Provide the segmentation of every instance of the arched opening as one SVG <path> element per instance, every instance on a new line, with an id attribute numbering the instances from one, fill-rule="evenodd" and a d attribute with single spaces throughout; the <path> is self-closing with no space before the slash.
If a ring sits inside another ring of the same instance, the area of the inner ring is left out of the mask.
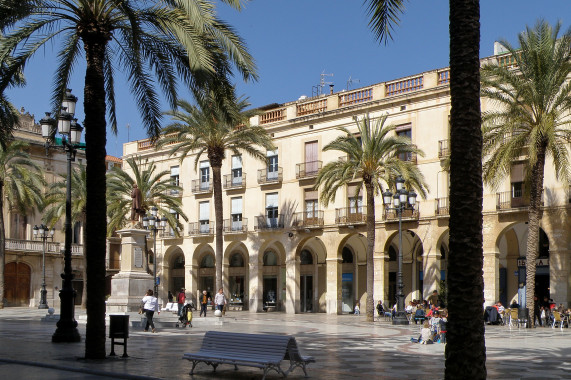
<path id="1" fill-rule="evenodd" d="M 230 305 L 234 308 L 242 309 L 244 305 L 244 293 L 246 285 L 246 271 L 244 258 L 241 252 L 234 252 L 230 255 L 229 264 L 229 287 Z"/>
<path id="2" fill-rule="evenodd" d="M 200 275 L 199 278 L 199 289 L 202 291 L 207 290 L 207 297 L 210 297 L 212 301 L 215 291 L 215 259 L 213 253 L 206 253 L 200 261 L 199 270 Z"/>
<path id="3" fill-rule="evenodd" d="M 263 300 L 263 310 L 267 311 L 270 310 L 277 310 L 278 304 L 278 280 L 279 274 L 278 255 L 272 250 L 268 250 L 264 252 L 263 259 L 263 290 L 262 294 Z"/>
<path id="4" fill-rule="evenodd" d="M 402 230 L 402 269 L 403 291 L 405 298 L 405 304 L 415 299 L 423 300 L 426 296 L 424 289 L 438 289 L 439 284 L 434 282 L 438 280 L 437 269 L 434 264 L 425 268 L 423 253 L 423 245 L 418 235 L 411 230 Z M 396 232 L 392 237 L 388 239 L 386 248 L 389 255 L 389 297 L 388 301 L 390 305 L 396 303 L 396 298 L 398 271 L 399 241 L 399 236 Z"/>
<path id="5" fill-rule="evenodd" d="M 303 249 L 300 253 L 300 312 L 314 312 L 313 302 L 314 298 L 314 271 L 315 273 L 313 255 L 308 249 Z"/>
<path id="6" fill-rule="evenodd" d="M 184 255 L 181 251 L 173 257 L 170 271 L 170 275 L 171 279 L 170 288 L 178 291 L 185 286 L 185 273 L 184 275 L 185 261 Z"/>
<path id="7" fill-rule="evenodd" d="M 11 262 L 5 265 L 4 274 L 4 296 L 6 300 L 6 306 L 29 306 L 30 300 L 31 268 L 27 264 L 19 262 Z"/>
<path id="8" fill-rule="evenodd" d="M 341 288 L 342 295 L 342 312 L 350 313 L 354 311 L 355 297 L 355 289 L 356 285 L 355 280 L 355 267 L 354 263 L 356 262 L 352 249 L 348 246 L 344 246 L 342 250 L 342 290 Z"/>

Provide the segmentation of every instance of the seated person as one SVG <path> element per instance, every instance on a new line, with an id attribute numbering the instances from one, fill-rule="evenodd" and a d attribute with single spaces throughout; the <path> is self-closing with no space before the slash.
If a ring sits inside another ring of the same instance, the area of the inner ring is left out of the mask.
<path id="1" fill-rule="evenodd" d="M 419 342 L 422 344 L 432 344 L 433 342 L 433 335 L 428 321 L 426 319 L 423 324 L 422 329 L 421 327 Z"/>
<path id="2" fill-rule="evenodd" d="M 426 318 L 426 316 L 423 308 L 418 308 L 415 313 L 413 318 L 416 325 L 418 321 L 423 322 Z"/>
<path id="3" fill-rule="evenodd" d="M 406 306 L 405 310 L 407 314 L 411 314 L 412 313 L 413 305 L 413 304 L 411 300 L 407 306 Z"/>

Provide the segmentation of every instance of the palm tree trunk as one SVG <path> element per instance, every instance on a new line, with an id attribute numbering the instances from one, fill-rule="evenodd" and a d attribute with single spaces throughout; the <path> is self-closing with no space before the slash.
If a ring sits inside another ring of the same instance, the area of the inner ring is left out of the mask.
<path id="1" fill-rule="evenodd" d="M 213 175 L 214 204 L 215 212 L 215 249 L 216 271 L 216 290 L 217 290 L 223 287 L 222 269 L 223 253 L 223 208 L 222 195 L 221 172 L 221 165 L 212 165 Z"/>
<path id="2" fill-rule="evenodd" d="M 98 35 L 84 38 L 87 66 L 86 70 L 84 94 L 86 157 L 87 161 L 86 172 L 86 244 L 85 249 L 87 284 L 87 318 L 85 348 L 85 359 L 105 359 L 105 263 L 106 241 L 106 196 L 105 192 L 106 180 L 105 174 L 106 136 L 106 113 L 103 62 L 106 39 L 97 39 Z"/>
<path id="3" fill-rule="evenodd" d="M 535 323 L 535 290 L 536 260 L 539 252 L 539 226 L 542 215 L 541 206 L 541 202 L 543 190 L 545 155 L 545 147 L 540 147 L 537 156 L 536 164 L 532 167 L 531 180 L 528 231 L 526 257 L 526 307 L 529 308 L 529 318 L 528 327 Z"/>
<path id="4" fill-rule="evenodd" d="M 366 304 L 366 317 L 368 322 L 373 322 L 374 318 L 374 312 L 375 308 L 373 296 L 374 288 L 374 263 L 375 229 L 375 211 L 374 190 L 372 185 L 369 180 L 365 185 L 367 200 L 367 252 L 366 261 L 367 265 L 366 274 L 366 287 L 367 291 Z"/>
<path id="5" fill-rule="evenodd" d="M 445 349 L 445 379 L 486 379 L 484 325 L 482 307 L 483 301 L 483 281 L 482 270 L 483 266 L 482 209 L 483 190 L 482 177 L 482 134 L 481 129 L 479 56 L 480 32 L 479 17 L 480 9 L 478 0 L 450 0 L 450 50 L 451 104 L 450 217 L 449 221 L 450 235 L 449 241 L 450 249 L 447 277 L 449 315 L 447 329 L 447 345 Z"/>
<path id="6" fill-rule="evenodd" d="M 3 212 L 4 208 L 3 199 L 0 199 L 0 309 L 4 309 L 5 287 L 5 240 L 5 233 L 4 216 Z M 0 184 L 0 196 L 3 196 L 3 184 Z"/>

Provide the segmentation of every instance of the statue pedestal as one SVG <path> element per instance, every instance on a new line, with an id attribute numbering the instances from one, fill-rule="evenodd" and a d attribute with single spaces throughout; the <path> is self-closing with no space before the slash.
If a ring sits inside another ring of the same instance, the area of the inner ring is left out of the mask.
<path id="1" fill-rule="evenodd" d="M 148 289 L 153 289 L 153 276 L 147 273 L 147 256 L 145 252 L 145 241 L 149 231 L 138 229 L 124 229 L 117 232 L 121 238 L 121 271 L 111 278 L 111 295 L 107 301 L 107 313 L 128 312 L 138 311 L 140 306 L 141 301 Z"/>

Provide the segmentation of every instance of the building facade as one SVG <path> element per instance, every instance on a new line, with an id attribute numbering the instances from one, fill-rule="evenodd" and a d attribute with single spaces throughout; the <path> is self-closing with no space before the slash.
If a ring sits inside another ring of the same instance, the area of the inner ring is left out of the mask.
<path id="1" fill-rule="evenodd" d="M 302 97 L 296 101 L 264 107 L 264 112 L 251 120 L 252 124 L 263 125 L 273 138 L 276 150 L 267 152 L 267 161 L 261 162 L 246 155 L 237 156 L 228 151 L 222 170 L 224 221 L 223 283 L 232 307 L 247 309 L 253 312 L 277 309 L 288 313 L 317 312 L 336 314 L 352 311 L 356 302 L 366 305 L 366 206 L 364 196 L 356 196 L 355 184 L 338 191 L 334 202 L 325 207 L 319 201 L 319 189 L 314 189 L 316 175 L 321 167 L 332 160 L 342 159 L 339 152 L 322 149 L 342 133 L 338 127 L 356 130 L 355 119 L 367 114 L 374 118 L 388 115 L 387 123 L 395 125 L 397 134 L 409 137 L 426 155 L 405 155 L 402 159 L 414 161 L 426 178 L 429 190 L 426 199 L 418 198 L 416 209 L 403 215 L 403 270 L 406 301 L 425 298 L 446 281 L 448 246 L 448 199 L 449 177 L 447 169 L 450 106 L 449 69 L 444 68 L 370 86 L 311 98 Z M 136 156 L 155 162 L 159 170 L 169 170 L 173 181 L 180 185 L 184 211 L 190 220 L 177 238 L 171 230 L 157 236 L 157 274 L 160 279 L 159 297 L 164 301 L 169 290 L 175 294 L 183 286 L 194 301 L 202 290 L 215 294 L 214 213 L 211 172 L 205 155 L 194 168 L 195 156 L 184 158 L 168 155 L 168 147 L 157 150 L 148 139 L 124 144 L 124 158 Z M 484 228 L 484 295 L 487 305 L 499 300 L 506 304 L 517 298 L 518 283 L 525 281 L 525 262 L 528 213 L 521 164 L 515 161 L 511 174 L 497 190 L 485 187 L 483 208 Z M 552 162 L 546 162 L 544 202 L 536 285 L 538 296 L 548 296 L 558 303 L 568 304 L 571 298 L 571 197 L 569 189 L 555 179 Z M 396 215 L 384 209 L 380 195 L 375 203 L 377 217 L 374 262 L 374 299 L 392 304 L 395 300 L 398 244 L 398 220 Z M 482 111 L 493 106 L 482 98 Z M 505 56 L 494 56 L 484 60 L 505 60 Z"/>

